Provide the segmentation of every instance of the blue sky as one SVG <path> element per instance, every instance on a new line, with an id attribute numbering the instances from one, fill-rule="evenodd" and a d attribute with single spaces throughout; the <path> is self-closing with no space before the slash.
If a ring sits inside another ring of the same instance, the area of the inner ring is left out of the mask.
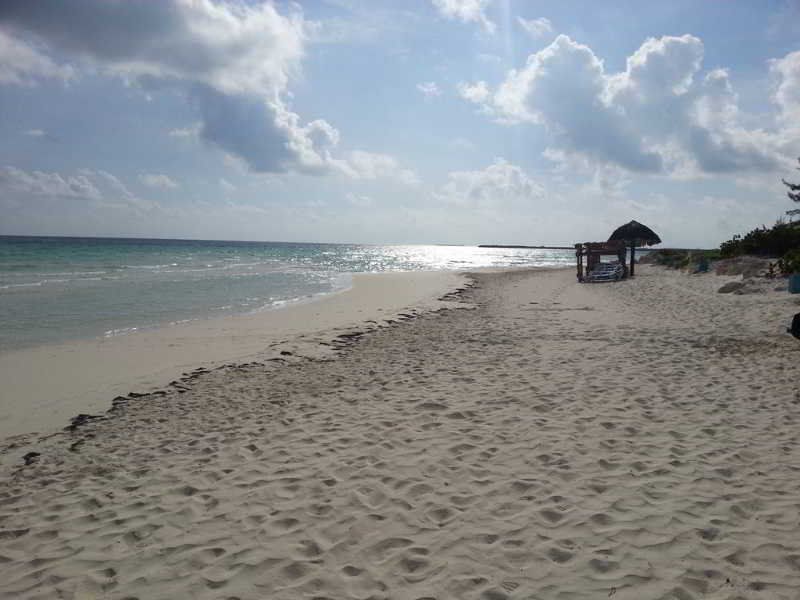
<path id="1" fill-rule="evenodd" d="M 191 0 L 132 2 L 117 0 L 5 0 L 0 11 L 0 234 L 108 235 L 294 241 L 390 243 L 564 243 L 603 239 L 618 225 L 633 218 L 654 227 L 668 245 L 710 246 L 762 223 L 770 224 L 791 207 L 780 178 L 797 179 L 796 157 L 800 155 L 800 9 L 796 2 L 527 2 L 504 0 L 410 0 L 405 2 L 337 0 L 298 3 Z"/>

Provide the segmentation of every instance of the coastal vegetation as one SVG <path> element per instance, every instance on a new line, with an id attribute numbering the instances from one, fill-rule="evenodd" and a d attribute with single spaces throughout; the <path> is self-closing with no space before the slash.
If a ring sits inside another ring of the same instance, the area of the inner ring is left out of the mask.
<path id="1" fill-rule="evenodd" d="M 770 265 L 770 273 L 778 272 L 783 275 L 787 275 L 800 272 L 800 221 L 793 221 L 793 217 L 800 214 L 800 208 L 786 211 L 789 220 L 781 218 L 772 227 L 760 226 L 743 235 L 737 234 L 720 245 L 720 253 L 723 258 L 733 258 L 741 256 L 755 256 L 767 258 L 778 258 L 777 262 Z M 782 178 L 782 183 L 788 188 L 787 193 L 788 198 L 796 203 L 800 203 L 800 184 L 789 182 Z"/>
<path id="2" fill-rule="evenodd" d="M 796 273 L 800 273 L 800 248 L 797 248 L 788 252 L 780 259 L 778 261 L 776 266 L 781 273 L 786 275 Z"/>
<path id="3" fill-rule="evenodd" d="M 788 188 L 787 195 L 792 201 L 796 203 L 800 203 L 800 184 L 792 183 L 782 179 L 782 183 Z M 786 212 L 786 214 L 792 217 L 796 215 L 800 215 L 800 209 L 793 209 Z M 800 162 L 800 158 L 798 158 L 798 162 Z"/>
<path id="4" fill-rule="evenodd" d="M 737 234 L 720 245 L 720 253 L 723 258 L 731 258 L 744 255 L 749 255 L 773 258 L 781 257 L 792 250 L 800 248 L 800 221 L 788 222 L 781 219 L 776 224 L 769 228 L 765 226 L 758 227 L 743 235 Z"/>
<path id="5" fill-rule="evenodd" d="M 735 235 L 729 240 L 722 243 L 718 249 L 662 249 L 654 250 L 641 261 L 678 269 L 689 268 L 696 271 L 706 271 L 711 262 L 726 259 L 732 260 L 756 257 L 768 266 L 767 272 L 776 275 L 788 275 L 800 272 L 800 221 L 788 222 L 779 221 L 772 227 L 768 228 L 764 226 L 755 229 L 743 235 Z M 771 258 L 775 262 L 768 262 Z"/>
<path id="6" fill-rule="evenodd" d="M 721 244 L 720 253 L 723 258 L 731 258 L 744 255 L 778 258 L 787 258 L 781 262 L 786 265 L 792 265 L 793 255 L 800 251 L 800 221 L 792 221 L 793 217 L 800 214 L 800 208 L 786 211 L 789 221 L 781 218 L 770 229 L 765 226 L 758 227 L 743 235 L 738 234 Z M 800 184 L 794 183 L 781 179 L 782 183 L 788 188 L 787 193 L 788 198 L 796 203 L 800 203 Z"/>
<path id="7" fill-rule="evenodd" d="M 792 220 L 796 215 L 800 215 L 800 208 L 786 211 L 787 218 L 779 218 L 772 227 L 761 225 L 744 234 L 735 234 L 732 238 L 721 243 L 719 249 L 709 250 L 663 249 L 654 251 L 647 258 L 647 262 L 677 268 L 686 268 L 696 264 L 701 267 L 712 261 L 723 259 L 735 259 L 741 257 L 757 257 L 765 259 L 778 259 L 769 265 L 768 273 L 786 275 L 800 272 L 800 220 Z M 794 183 L 781 179 L 782 183 L 788 188 L 787 195 L 793 202 L 800 203 L 800 183 Z"/>

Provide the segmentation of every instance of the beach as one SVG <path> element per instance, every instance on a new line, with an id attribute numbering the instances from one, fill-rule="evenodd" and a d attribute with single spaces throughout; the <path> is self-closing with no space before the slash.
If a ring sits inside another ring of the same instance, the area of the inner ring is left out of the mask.
<path id="1" fill-rule="evenodd" d="M 733 277 L 696 275 L 641 265 L 631 281 L 591 285 L 577 284 L 574 270 L 523 269 L 454 275 L 398 300 L 405 284 L 381 291 L 354 313 L 346 292 L 295 308 L 311 311 L 283 331 L 260 334 L 255 320 L 243 329 L 250 337 L 229 336 L 230 362 L 219 366 L 204 352 L 219 335 L 187 337 L 168 368 L 182 370 L 171 386 L 153 371 L 141 375 L 137 388 L 97 396 L 82 419 L 43 418 L 49 407 L 39 407 L 39 435 L 20 417 L 0 453 L 0 597 L 15 598 L 394 599 L 409 600 L 553 598 L 676 599 L 796 598 L 800 583 L 800 393 L 796 376 L 800 345 L 784 331 L 798 304 L 786 291 L 744 295 L 718 294 L 716 289 Z M 142 357 L 160 347 L 153 338 L 143 346 Z M 338 299 L 345 316 L 332 317 Z"/>
<path id="2" fill-rule="evenodd" d="M 187 370 L 258 360 L 287 360 L 288 355 L 314 357 L 324 354 L 330 349 L 324 344 L 354 327 L 373 327 L 409 309 L 425 310 L 439 305 L 438 297 L 463 282 L 463 278 L 453 271 L 354 273 L 352 287 L 337 293 L 289 304 L 283 308 L 266 310 L 240 315 L 203 319 L 139 331 L 132 334 L 49 344 L 13 351 L 0 352 L 0 381 L 4 382 L 0 397 L 0 438 L 58 428 L 78 413 L 90 413 L 107 409 L 111 398 L 129 393 L 149 392 L 178 378 Z"/>

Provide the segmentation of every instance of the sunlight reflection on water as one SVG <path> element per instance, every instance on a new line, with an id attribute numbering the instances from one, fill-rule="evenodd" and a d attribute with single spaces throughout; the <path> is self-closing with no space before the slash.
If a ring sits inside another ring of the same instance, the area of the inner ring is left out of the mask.
<path id="1" fill-rule="evenodd" d="M 545 267 L 571 266 L 574 262 L 574 251 L 512 248 L 480 248 L 473 246 L 315 244 L 78 238 L 17 238 L 0 236 L 0 347 L 11 348 L 84 337 L 119 335 L 153 326 L 215 316 L 261 310 L 340 290 L 350 285 L 350 273 L 363 272 L 451 270 L 526 266 Z"/>

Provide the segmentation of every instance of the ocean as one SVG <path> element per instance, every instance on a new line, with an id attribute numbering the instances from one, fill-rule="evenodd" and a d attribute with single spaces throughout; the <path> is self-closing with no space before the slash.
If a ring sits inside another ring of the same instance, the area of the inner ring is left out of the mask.
<path id="1" fill-rule="evenodd" d="M 116 238 L 84 238 L 0 236 L 0 351 L 81 339 L 124 335 L 143 329 L 220 316 L 274 309 L 349 288 L 353 272 L 441 270 L 465 270 L 482 267 L 564 267 L 575 263 L 572 250 L 504 249 L 469 246 L 320 244 Z"/>

